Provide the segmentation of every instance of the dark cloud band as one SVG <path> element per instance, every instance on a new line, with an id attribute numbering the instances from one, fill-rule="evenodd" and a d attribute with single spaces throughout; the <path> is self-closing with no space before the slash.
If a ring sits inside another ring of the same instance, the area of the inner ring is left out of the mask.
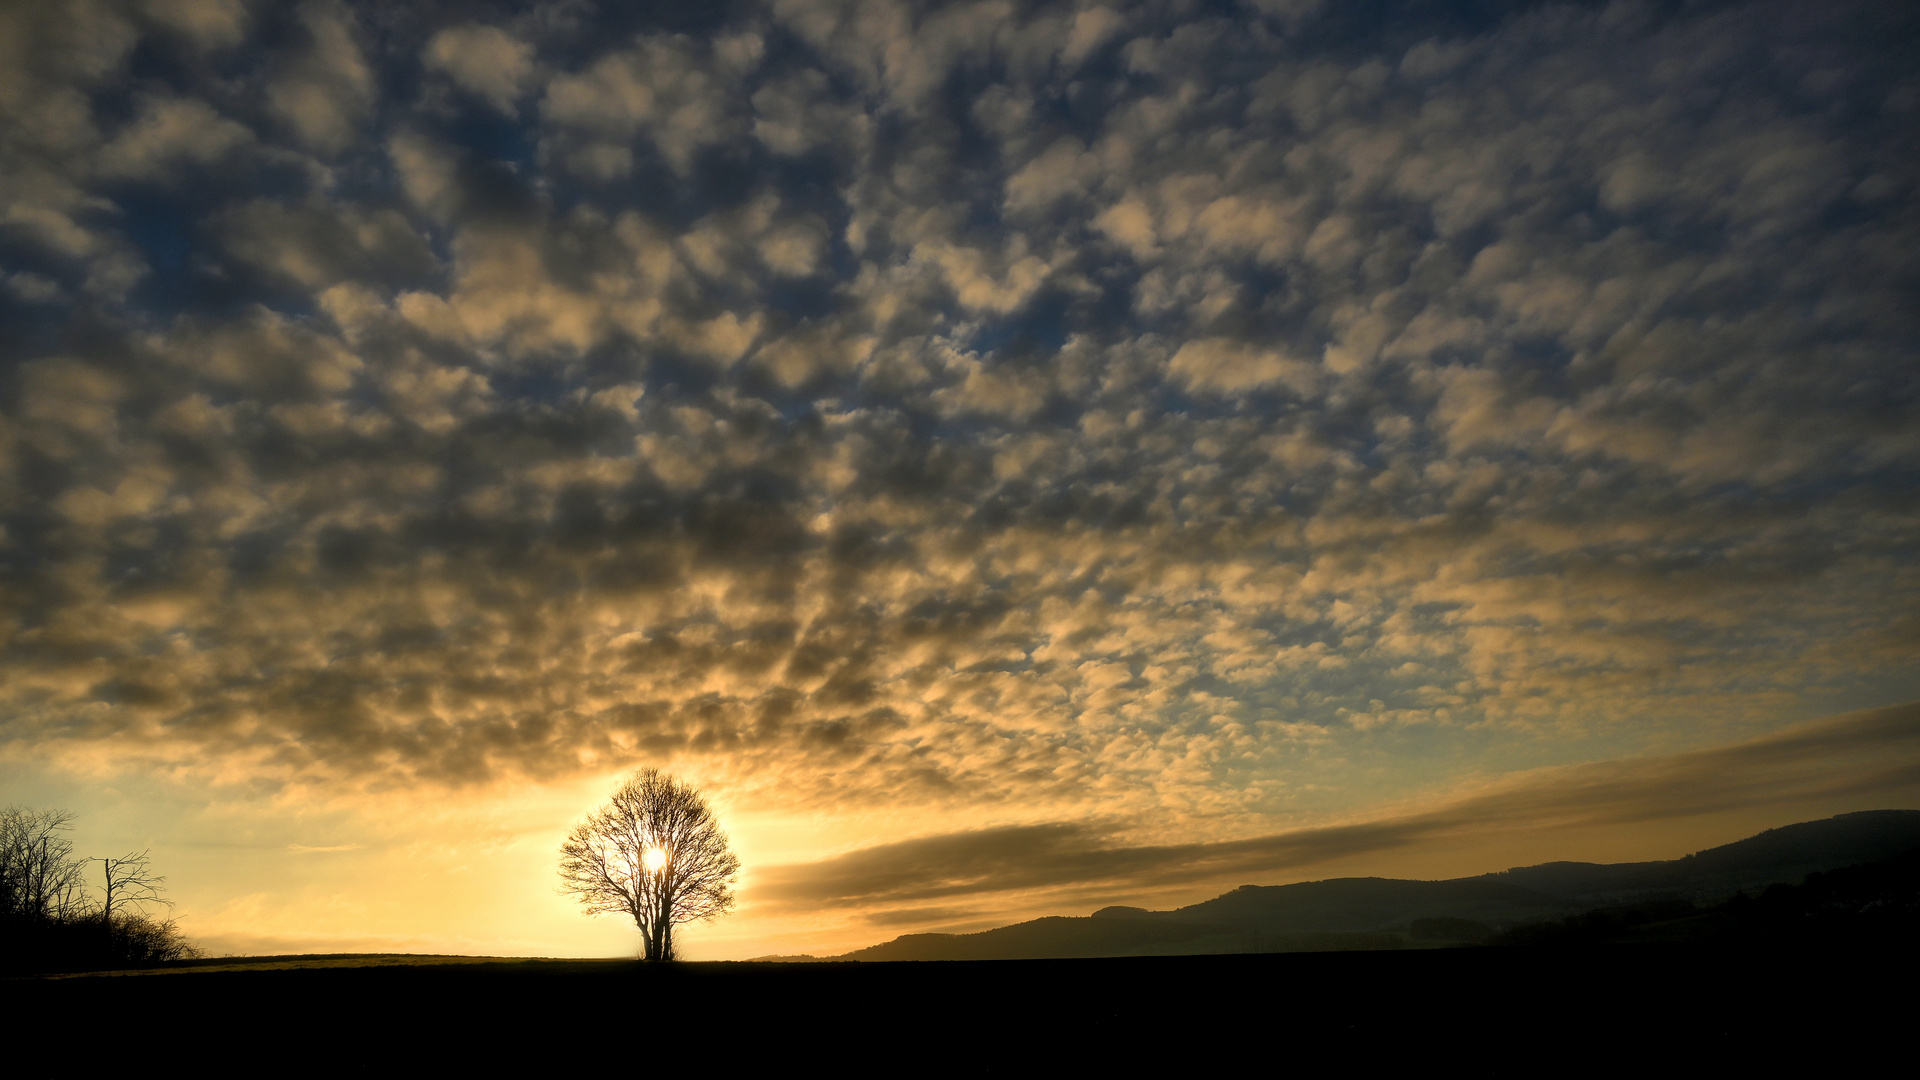
<path id="1" fill-rule="evenodd" d="M 1134 846 L 1115 842 L 1115 829 L 1067 822 L 970 831 L 866 848 L 823 862 L 773 868 L 755 884 L 756 899 L 808 908 L 831 904 L 898 906 L 948 898 L 1086 885 L 1142 890 L 1189 882 L 1287 874 L 1344 858 L 1448 842 L 1496 831 L 1614 825 L 1662 820 L 1840 797 L 1865 797 L 1906 804 L 1920 793 L 1920 703 L 1840 717 L 1747 743 L 1662 757 L 1597 763 L 1551 771 L 1412 815 L 1382 821 L 1309 829 L 1225 842 Z"/>

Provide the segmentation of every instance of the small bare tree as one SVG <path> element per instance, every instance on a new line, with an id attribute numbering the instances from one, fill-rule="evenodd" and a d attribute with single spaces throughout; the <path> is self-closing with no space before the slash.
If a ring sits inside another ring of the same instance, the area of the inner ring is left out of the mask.
<path id="1" fill-rule="evenodd" d="M 118 859 L 98 858 L 104 865 L 104 888 L 105 900 L 101 911 L 102 921 L 111 922 L 115 916 L 131 909 L 141 912 L 149 904 L 172 908 L 173 902 L 161 895 L 161 886 L 166 880 L 164 876 L 152 874 L 148 851 L 127 854 Z"/>
<path id="2" fill-rule="evenodd" d="M 731 888 L 740 865 L 705 800 L 695 789 L 653 768 L 635 774 L 613 794 L 611 801 L 578 824 L 561 848 L 562 891 L 576 897 L 590 914 L 621 913 L 633 918 L 643 938 L 644 958 L 650 962 L 674 959 L 673 927 L 687 922 L 712 920 L 730 910 L 735 899 Z"/>

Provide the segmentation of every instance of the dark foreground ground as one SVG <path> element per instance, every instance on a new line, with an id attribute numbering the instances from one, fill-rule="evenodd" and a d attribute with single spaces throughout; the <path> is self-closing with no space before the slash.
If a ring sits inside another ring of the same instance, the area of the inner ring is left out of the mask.
<path id="1" fill-rule="evenodd" d="M 630 962 L 343 958 L 300 967 L 226 960 L 153 972 L 8 979 L 0 983 L 11 1040 L 63 1048 L 44 1075 L 136 1051 L 148 1063 L 178 1062 L 216 1073 L 299 1067 L 343 1071 L 490 1066 L 601 1075 L 673 1072 L 727 1075 L 737 1066 L 952 1074 L 1180 1067 L 1181 1074 L 1256 1066 L 1263 1072 L 1325 1060 L 1447 1062 L 1498 1074 L 1582 1073 L 1599 1066 L 1817 1062 L 1830 1069 L 1906 1046 L 1915 1022 L 1914 950 L 1851 944 L 1841 949 L 1799 945 L 1768 951 L 1656 946 L 968 962 L 797 964 L 709 963 L 648 967 Z"/>

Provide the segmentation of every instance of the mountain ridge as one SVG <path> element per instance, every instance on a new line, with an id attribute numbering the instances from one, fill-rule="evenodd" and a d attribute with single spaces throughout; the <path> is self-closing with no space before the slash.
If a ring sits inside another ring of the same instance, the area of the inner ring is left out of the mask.
<path id="1" fill-rule="evenodd" d="M 1510 927 L 1659 898 L 1712 902 L 1774 884 L 1796 884 L 1809 874 L 1893 858 L 1920 849 L 1920 810 L 1860 811 L 1781 827 L 1671 860 L 1610 864 L 1558 861 L 1453 879 L 1337 878 L 1272 886 L 1245 885 L 1206 901 L 1166 911 L 1112 905 L 1087 916 L 1050 916 L 970 934 L 918 933 L 822 960 L 844 961 L 1028 959 L 1253 951 L 1318 951 L 1409 947 L 1420 936 L 1415 925 Z"/>

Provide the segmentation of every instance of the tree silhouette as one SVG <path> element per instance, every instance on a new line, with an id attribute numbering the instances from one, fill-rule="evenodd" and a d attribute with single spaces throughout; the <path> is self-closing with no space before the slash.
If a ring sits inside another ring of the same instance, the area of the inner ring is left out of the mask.
<path id="1" fill-rule="evenodd" d="M 674 959 L 673 927 L 686 922 L 711 920 L 729 911 L 735 899 L 731 887 L 740 867 L 704 798 L 695 789 L 654 768 L 636 773 L 615 792 L 608 804 L 588 815 L 572 832 L 561 848 L 562 891 L 576 897 L 590 914 L 623 913 L 633 918 L 642 936 L 645 960 L 661 961 Z"/>
<path id="2" fill-rule="evenodd" d="M 0 811 L 0 918 L 11 930 L 44 925 L 76 917 L 87 908 L 83 882 L 84 862 L 72 856 L 72 845 L 65 835 L 75 817 L 71 812 L 12 806 Z"/>
<path id="3" fill-rule="evenodd" d="M 148 851 L 129 853 L 118 859 L 99 858 L 104 865 L 104 901 L 102 907 L 102 918 L 108 921 L 130 909 L 140 909 L 151 903 L 172 908 L 173 902 L 162 895 L 161 887 L 166 878 L 151 872 Z"/>
<path id="4" fill-rule="evenodd" d="M 172 919 L 154 918 L 145 910 L 154 905 L 172 907 L 160 890 L 165 878 L 151 872 L 147 852 L 130 853 L 119 859 L 78 859 L 65 835 L 75 817 L 70 812 L 13 806 L 0 810 L 0 971 L 69 970 L 165 962 L 199 955 Z M 88 862 L 102 862 L 104 899 L 96 905 L 84 884 Z"/>

